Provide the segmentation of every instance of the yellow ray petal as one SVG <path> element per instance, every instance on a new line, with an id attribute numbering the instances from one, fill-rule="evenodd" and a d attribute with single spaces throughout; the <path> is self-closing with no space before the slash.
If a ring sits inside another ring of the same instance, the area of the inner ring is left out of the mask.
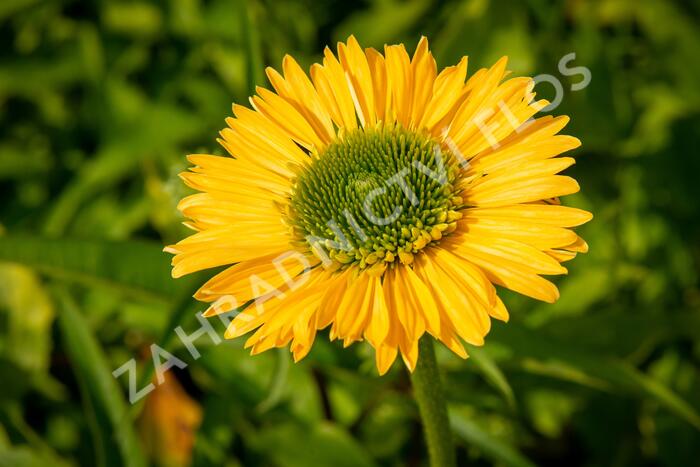
<path id="1" fill-rule="evenodd" d="M 372 289 L 369 288 L 369 282 L 370 278 L 369 274 L 363 272 L 351 279 L 351 283 L 346 292 L 338 308 L 336 318 L 334 324 L 335 333 L 338 338 L 343 339 L 346 345 L 361 338 L 361 333 L 370 317 L 373 303 Z"/>
<path id="2" fill-rule="evenodd" d="M 244 171 L 223 175 L 218 175 L 216 171 L 202 170 L 198 170 L 195 172 L 185 172 L 178 174 L 187 186 L 196 190 L 209 193 L 218 198 L 224 198 L 227 194 L 230 198 L 241 192 L 245 195 L 259 196 L 267 190 L 271 198 L 279 200 L 284 200 L 289 194 L 291 186 L 287 183 L 261 177 L 260 171 L 254 171 L 248 172 Z"/>
<path id="3" fill-rule="evenodd" d="M 472 208 L 462 211 L 465 218 L 475 218 L 496 221 L 512 221 L 530 224 L 537 224 L 550 226 L 569 227 L 574 227 L 584 224 L 592 219 L 592 214 L 586 211 L 576 208 L 557 205 L 531 204 L 521 204 L 516 205 L 486 208 Z"/>
<path id="4" fill-rule="evenodd" d="M 480 336 L 484 336 L 489 332 L 491 324 L 487 311 L 495 305 L 496 295 L 492 284 L 488 281 L 483 273 L 470 262 L 463 259 L 442 248 L 436 248 L 433 257 L 436 270 L 442 271 L 444 279 L 455 286 L 459 294 L 464 295 L 462 300 L 470 304 L 463 309 L 469 313 L 472 323 L 476 328 Z"/>
<path id="5" fill-rule="evenodd" d="M 466 84 L 472 88 L 468 98 L 457 111 L 448 131 L 448 136 L 459 146 L 467 131 L 471 130 L 469 123 L 478 120 L 477 117 L 483 109 L 483 105 L 485 100 L 492 96 L 498 85 L 504 76 L 507 63 L 507 57 L 503 57 L 487 71 L 483 73 L 478 73 Z"/>
<path id="6" fill-rule="evenodd" d="M 302 146 L 311 151 L 313 150 L 318 151 L 325 147 L 323 141 L 303 115 L 298 112 L 290 103 L 278 95 L 264 88 L 258 87 L 256 91 L 258 95 L 251 98 L 251 103 L 256 110 L 274 122 L 281 128 L 293 139 Z"/>
<path id="7" fill-rule="evenodd" d="M 503 239 L 512 240 L 536 247 L 541 250 L 562 247 L 572 244 L 577 238 L 576 233 L 568 229 L 549 225 L 525 222 L 515 219 L 492 219 L 473 214 L 458 221 L 458 229 L 475 237 L 480 237 L 486 239 Z"/>
<path id="8" fill-rule="evenodd" d="M 496 297 L 496 304 L 489 312 L 490 316 L 496 319 L 498 319 L 504 322 L 509 322 L 509 314 L 505 306 L 499 297 Z"/>
<path id="9" fill-rule="evenodd" d="M 410 128 L 416 128 L 424 116 L 427 105 L 431 97 L 434 82 L 437 75 L 437 66 L 435 60 L 430 52 L 427 38 L 424 35 L 420 40 L 411 62 L 411 73 L 413 77 L 413 86 L 414 86 L 412 98 Z"/>
<path id="10" fill-rule="evenodd" d="M 360 46 L 355 37 L 351 35 L 348 39 L 347 44 L 338 43 L 338 54 L 342 65 L 347 76 L 358 107 L 358 116 L 362 116 L 361 120 L 366 128 L 368 126 L 373 127 L 376 123 L 375 96 L 370 67 L 366 56 Z"/>
<path id="11" fill-rule="evenodd" d="M 375 349 L 376 366 L 380 375 L 384 375 L 388 371 L 395 360 L 397 355 L 397 347 L 387 344 L 383 344 Z"/>
<path id="12" fill-rule="evenodd" d="M 400 336 L 399 349 L 403 360 L 410 372 L 414 371 L 419 355 L 418 344 L 418 340 L 411 338 L 404 333 Z"/>
<path id="13" fill-rule="evenodd" d="M 432 282 L 430 290 L 441 313 L 444 321 L 450 324 L 461 338 L 473 345 L 482 345 L 484 333 L 480 331 L 482 327 L 480 315 L 482 306 L 478 300 L 473 300 L 457 286 L 452 278 L 439 266 L 434 252 L 427 252 L 417 259 L 416 269 L 423 278 Z"/>
<path id="14" fill-rule="evenodd" d="M 403 290 L 409 292 L 405 298 L 412 304 L 412 313 L 422 314 L 425 322 L 426 330 L 435 335 L 440 334 L 440 317 L 436 303 L 428 287 L 410 267 L 403 267 L 398 274 L 402 284 Z"/>
<path id="15" fill-rule="evenodd" d="M 264 289 L 255 284 L 259 281 L 263 281 L 271 287 L 281 289 L 293 286 L 297 287 L 303 285 L 306 279 L 300 275 L 308 273 L 317 261 L 313 258 L 305 257 L 298 253 L 281 251 L 276 253 L 263 256 L 231 266 L 208 280 L 194 295 L 197 300 L 204 301 L 212 301 L 224 295 L 234 296 L 240 304 L 259 297 L 259 291 Z"/>
<path id="16" fill-rule="evenodd" d="M 271 68 L 267 69 L 268 78 L 280 95 L 290 100 L 300 113 L 304 115 L 316 132 L 327 145 L 331 142 L 335 135 L 331 118 L 326 108 L 322 103 L 316 90 L 308 77 L 293 57 L 285 55 L 283 63 L 284 78 Z"/>
<path id="17" fill-rule="evenodd" d="M 564 135 L 557 135 L 544 140 L 533 143 L 526 143 L 512 144 L 508 146 L 501 146 L 495 151 L 483 156 L 477 156 L 471 160 L 466 174 L 477 173 L 490 173 L 517 165 L 551 158 L 580 146 L 580 141 L 576 138 Z"/>
<path id="18" fill-rule="evenodd" d="M 391 101 L 390 114 L 395 115 L 396 120 L 407 128 L 410 126 L 413 87 L 414 85 L 410 61 L 409 57 L 403 45 L 393 45 L 389 46 L 385 46 L 385 60 L 387 72 L 387 82 L 389 91 L 392 96 Z"/>
<path id="19" fill-rule="evenodd" d="M 409 341 L 416 341 L 422 336 L 425 331 L 425 320 L 423 314 L 416 308 L 420 305 L 413 301 L 413 295 L 412 291 L 406 289 L 405 280 L 402 276 L 402 270 L 407 268 L 392 268 L 385 273 L 383 285 L 385 298 L 387 307 L 395 311 L 396 315 L 404 330 L 408 338 L 404 345 Z"/>
<path id="20" fill-rule="evenodd" d="M 335 124 L 348 130 L 357 129 L 357 119 L 351 93 L 348 87 L 347 80 L 342 66 L 330 49 L 326 46 L 324 53 L 323 66 L 316 67 L 312 67 L 312 77 L 319 93 L 325 95 L 325 102 L 334 102 L 341 120 Z"/>
<path id="21" fill-rule="evenodd" d="M 391 324 L 389 314 L 384 297 L 384 294 L 381 282 L 381 278 L 377 277 L 370 277 L 370 284 L 371 294 L 373 298 L 370 320 L 364 335 L 370 343 L 377 349 L 387 337 L 389 333 Z"/>
<path id="22" fill-rule="evenodd" d="M 487 237 L 471 234 L 464 234 L 454 240 L 450 239 L 444 242 L 444 247 L 465 259 L 470 260 L 477 258 L 517 270 L 539 274 L 563 274 L 567 272 L 556 260 L 533 246 L 505 238 Z"/>
<path id="23" fill-rule="evenodd" d="M 557 175 L 528 178 L 520 178 L 508 184 L 500 184 L 496 187 L 491 186 L 489 191 L 467 189 L 461 194 L 467 204 L 474 206 L 495 207 L 537 201 L 542 199 L 561 196 L 578 192 L 580 188 L 577 182 L 572 177 Z"/>
<path id="24" fill-rule="evenodd" d="M 490 281 L 522 294 L 547 302 L 552 303 L 559 298 L 559 293 L 555 285 L 533 272 L 520 263 L 513 261 L 509 261 L 493 256 L 489 257 L 482 253 L 480 256 L 470 255 L 468 260 L 482 269 Z M 461 250 L 454 250 L 456 254 L 461 254 Z"/>
<path id="25" fill-rule="evenodd" d="M 341 273 L 330 276 L 327 290 L 322 298 L 317 317 L 317 327 L 321 329 L 325 328 L 335 320 L 338 309 L 343 298 L 346 293 L 349 282 L 349 278 L 352 272 L 348 269 Z"/>
<path id="26" fill-rule="evenodd" d="M 281 157 L 291 162 L 302 163 L 308 160 L 307 154 L 299 148 L 289 136 L 287 132 L 281 128 L 273 121 L 256 111 L 237 104 L 233 104 L 232 109 L 236 118 L 227 118 L 226 123 L 232 128 L 238 127 L 247 129 L 251 133 L 255 133 L 257 137 L 266 141 L 270 146 L 274 148 L 274 156 Z"/>
<path id="27" fill-rule="evenodd" d="M 582 237 L 577 237 L 577 239 L 571 244 L 563 248 L 563 249 L 574 252 L 587 253 L 589 248 L 587 243 Z"/>
<path id="28" fill-rule="evenodd" d="M 392 123 L 386 114 L 391 105 L 391 94 L 388 90 L 387 75 L 387 71 L 384 56 L 372 47 L 365 50 L 372 80 L 374 95 L 374 101 L 377 120 L 387 123 Z"/>
<path id="29" fill-rule="evenodd" d="M 466 78 L 468 59 L 467 57 L 463 57 L 458 65 L 445 68 L 437 77 L 434 83 L 431 97 L 428 103 L 418 126 L 431 129 L 451 112 L 456 112 L 457 106 L 461 103 L 460 99 L 463 95 L 462 91 L 464 87 Z"/>
<path id="30" fill-rule="evenodd" d="M 535 161 L 530 161 L 526 163 L 516 164 L 491 172 L 473 182 L 469 186 L 469 191 L 478 193 L 482 195 L 486 195 L 491 192 L 499 191 L 513 183 L 523 180 L 557 174 L 574 164 L 575 160 L 569 157 L 560 157 L 551 159 Z"/>

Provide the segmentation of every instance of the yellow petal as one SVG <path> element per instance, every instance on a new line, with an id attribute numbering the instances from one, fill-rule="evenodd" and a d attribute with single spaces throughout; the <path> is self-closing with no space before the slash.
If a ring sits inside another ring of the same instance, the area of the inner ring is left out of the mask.
<path id="1" fill-rule="evenodd" d="M 281 128 L 293 139 L 302 146 L 309 150 L 320 150 L 325 147 L 323 141 L 303 115 L 298 112 L 290 103 L 275 93 L 259 86 L 256 90 L 259 95 L 251 97 L 251 102 L 256 110 L 274 122 Z"/>
<path id="2" fill-rule="evenodd" d="M 457 111 L 448 131 L 448 135 L 459 147 L 467 132 L 473 131 L 471 123 L 480 120 L 476 118 L 483 109 L 483 105 L 485 100 L 492 96 L 498 85 L 504 76 L 505 70 L 507 63 L 507 57 L 503 57 L 487 71 L 475 74 L 466 85 L 472 88 L 468 98 Z"/>
<path id="3" fill-rule="evenodd" d="M 470 295 L 461 290 L 452 278 L 439 265 L 434 252 L 427 251 L 425 255 L 421 255 L 416 266 L 417 270 L 425 280 L 431 280 L 430 290 L 440 311 L 444 321 L 448 322 L 455 330 L 462 339 L 474 345 L 482 345 L 484 333 L 482 331 L 483 325 L 478 314 L 483 313 L 481 303 Z"/>
<path id="4" fill-rule="evenodd" d="M 370 70 L 374 94 L 374 102 L 377 120 L 387 123 L 392 123 L 386 114 L 391 104 L 391 94 L 388 90 L 387 75 L 387 71 L 384 56 L 376 50 L 372 48 L 368 48 L 365 52 Z"/>
<path id="5" fill-rule="evenodd" d="M 510 219 L 497 219 L 483 218 L 479 215 L 475 216 L 471 215 L 458 221 L 459 230 L 476 237 L 512 240 L 536 247 L 542 250 L 547 249 L 564 247 L 573 243 L 577 237 L 576 233 L 565 228 L 548 225 L 538 224 Z"/>
<path id="6" fill-rule="evenodd" d="M 364 127 L 373 127 L 376 123 L 375 96 L 370 68 L 365 54 L 354 36 L 350 36 L 346 44 L 338 43 L 338 54 L 342 65 L 349 82 L 351 93 L 354 97 L 354 101 L 356 105 L 357 113 Z"/>
<path id="7" fill-rule="evenodd" d="M 281 251 L 271 254 L 255 258 L 248 261 L 242 262 L 230 267 L 211 278 L 193 295 L 199 301 L 212 301 L 223 295 L 227 295 L 235 297 L 238 303 L 244 304 L 249 300 L 257 298 L 255 291 L 262 289 L 254 285 L 258 281 L 263 281 L 272 287 L 278 289 L 301 286 L 307 278 L 298 276 L 310 272 L 310 268 L 318 261 L 313 258 L 305 257 L 298 253 L 291 253 Z"/>
<path id="8" fill-rule="evenodd" d="M 375 348 L 379 348 L 381 344 L 388 336 L 390 328 L 390 319 L 385 300 L 380 277 L 370 277 L 370 288 L 373 299 L 370 320 L 365 333 L 366 338 Z"/>
<path id="9" fill-rule="evenodd" d="M 414 86 L 412 98 L 410 128 L 416 128 L 422 119 L 426 111 L 426 107 L 431 97 L 433 85 L 437 74 L 437 67 L 434 59 L 429 50 L 427 38 L 424 35 L 420 40 L 411 62 L 411 71 L 413 78 L 413 86 Z"/>
<path id="10" fill-rule="evenodd" d="M 376 366 L 380 375 L 384 375 L 390 368 L 392 364 L 395 360 L 397 355 L 397 347 L 386 344 L 382 344 L 382 345 L 376 348 L 375 349 Z"/>
<path id="11" fill-rule="evenodd" d="M 418 304 L 413 301 L 414 297 L 413 292 L 407 289 L 403 270 L 408 269 L 405 267 L 397 267 L 389 270 L 385 273 L 383 287 L 387 307 L 395 311 L 397 317 L 409 339 L 416 342 L 425 331 L 425 320 L 423 314 L 417 310 Z"/>
<path id="12" fill-rule="evenodd" d="M 575 208 L 557 205 L 533 204 L 521 204 L 516 205 L 486 208 L 473 208 L 462 211 L 466 218 L 475 218 L 487 220 L 501 221 L 502 220 L 561 227 L 573 227 L 581 225 L 591 220 L 593 216 L 590 212 Z"/>
<path id="13" fill-rule="evenodd" d="M 469 260 L 481 259 L 488 262 L 496 263 L 519 270 L 540 274 L 563 274 L 567 272 L 556 260 L 533 246 L 505 238 L 485 238 L 471 234 L 466 234 L 458 237 L 458 239 L 444 242 L 444 248 L 448 249 L 463 258 Z"/>
<path id="14" fill-rule="evenodd" d="M 426 127 L 430 129 L 434 128 L 436 124 L 452 112 L 456 112 L 457 106 L 461 103 L 460 99 L 463 95 L 462 91 L 464 87 L 467 70 L 467 65 L 468 61 L 467 57 L 463 57 L 459 64 L 455 66 L 445 68 L 437 77 L 433 86 L 432 95 L 419 124 L 419 127 Z"/>
<path id="15" fill-rule="evenodd" d="M 483 207 L 495 207 L 536 201 L 546 198 L 551 198 L 579 192 L 580 188 L 577 182 L 572 177 L 557 175 L 527 178 L 527 177 L 518 178 L 509 183 L 499 183 L 495 186 L 488 186 L 488 191 L 482 187 L 474 190 L 466 189 L 462 195 L 466 204 Z"/>
<path id="16" fill-rule="evenodd" d="M 388 89 L 392 96 L 391 101 L 390 114 L 395 116 L 396 120 L 408 129 L 410 124 L 411 114 L 411 107 L 413 99 L 413 79 L 410 61 L 409 57 L 403 45 L 392 45 L 390 46 L 385 46 L 385 60 L 387 72 L 387 77 Z"/>

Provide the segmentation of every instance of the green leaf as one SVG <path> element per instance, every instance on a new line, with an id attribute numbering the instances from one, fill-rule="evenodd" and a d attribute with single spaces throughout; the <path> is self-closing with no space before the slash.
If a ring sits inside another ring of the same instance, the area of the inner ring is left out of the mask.
<path id="1" fill-rule="evenodd" d="M 164 348 L 169 348 L 173 338 L 175 328 L 185 321 L 188 312 L 192 311 L 192 295 L 202 280 L 199 274 L 176 280 L 171 278 L 168 255 L 161 251 L 161 246 L 153 242 L 57 239 L 34 237 L 0 237 L 0 260 L 18 262 L 56 279 L 74 281 L 84 284 L 106 286 L 131 295 L 151 300 L 170 301 L 173 307 L 166 325 L 157 343 Z M 152 376 L 153 368 L 149 363 L 141 374 L 138 388 L 146 385 Z M 137 404 L 131 411 L 133 416 L 138 415 L 143 404 Z"/>
<path id="2" fill-rule="evenodd" d="M 514 408 L 516 403 L 513 391 L 505 376 L 493 358 L 484 349 L 473 346 L 469 346 L 468 351 L 472 362 L 474 362 L 489 384 L 500 392 L 510 407 Z"/>
<path id="3" fill-rule="evenodd" d="M 533 467 L 535 465 L 514 448 L 505 442 L 497 438 L 485 431 L 475 423 L 468 418 L 468 416 L 458 409 L 451 407 L 449 411 L 450 424 L 456 436 L 468 444 L 467 445 L 474 446 L 481 450 L 484 456 L 497 463 L 512 467 Z"/>
<path id="4" fill-rule="evenodd" d="M 70 295 L 65 289 L 54 286 L 53 290 L 59 304 L 59 324 L 64 347 L 69 357 L 75 374 L 80 384 L 84 401 L 94 418 L 96 435 L 103 449 L 115 443 L 121 458 L 121 465 L 132 467 L 146 466 L 142 452 L 133 428 L 121 390 L 113 376 L 100 346 Z M 112 451 L 102 452 L 101 458 L 106 462 L 114 457 Z"/>
<path id="5" fill-rule="evenodd" d="M 39 3 L 40 0 L 7 0 L 0 3 L 0 19 L 4 19 L 9 17 L 21 10 L 29 7 L 36 3 Z"/>
<path id="6" fill-rule="evenodd" d="M 0 237 L 0 261 L 4 261 L 23 264 L 54 278 L 79 282 L 84 284 L 108 286 L 129 294 L 146 298 L 169 301 L 192 289 L 198 278 L 190 276 L 186 278 L 175 280 L 171 278 L 168 254 L 162 252 L 162 246 L 154 242 L 63 239 L 55 239 L 25 236 Z"/>
<path id="7" fill-rule="evenodd" d="M 511 350 L 513 354 L 524 360 L 524 369 L 580 384 L 583 384 L 603 390 L 611 390 L 651 399 L 700 430 L 700 416 L 696 409 L 665 385 L 621 359 L 597 353 L 593 349 L 581 348 L 571 341 L 561 341 L 549 336 L 545 332 L 531 330 L 513 323 L 495 328 L 489 337 L 492 342 L 500 342 Z"/>
<path id="8" fill-rule="evenodd" d="M 251 441 L 277 465 L 284 467 L 330 466 L 339 467 L 369 467 L 377 465 L 364 450 L 348 433 L 338 426 L 325 422 L 321 423 L 312 427 L 303 427 L 290 424 L 276 426 L 255 434 L 255 439 Z"/>
<path id="9" fill-rule="evenodd" d="M 267 396 L 256 408 L 258 412 L 262 414 L 268 411 L 279 403 L 283 396 L 287 381 L 289 369 L 289 353 L 284 348 L 276 349 L 276 359 L 275 368 L 269 386 Z"/>
<path id="10" fill-rule="evenodd" d="M 66 467 L 70 465 L 66 462 L 29 448 L 25 447 L 13 447 L 6 450 L 0 451 L 0 467 L 44 467 L 48 465 L 59 467 Z"/>

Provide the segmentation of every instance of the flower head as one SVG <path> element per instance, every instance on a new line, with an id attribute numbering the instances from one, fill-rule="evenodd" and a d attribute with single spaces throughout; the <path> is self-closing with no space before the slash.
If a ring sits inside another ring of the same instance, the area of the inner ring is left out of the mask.
<path id="1" fill-rule="evenodd" d="M 556 157 L 581 145 L 577 138 L 556 134 L 568 123 L 568 117 L 532 117 L 548 103 L 535 97 L 532 78 L 506 79 L 506 57 L 467 78 L 467 58 L 439 72 L 423 37 L 411 59 L 402 45 L 385 46 L 384 55 L 372 48 L 363 50 L 353 36 L 346 43 L 339 43 L 337 57 L 327 47 L 322 64 L 313 64 L 309 77 L 291 56 L 284 57 L 282 74 L 268 67 L 267 73 L 275 92 L 259 87 L 248 108 L 236 104 L 219 141 L 231 156 L 191 155 L 192 168 L 181 177 L 199 193 L 184 198 L 179 206 L 195 234 L 165 249 L 173 254 L 173 277 L 223 265 L 232 265 L 204 284 L 194 297 L 213 304 L 205 314 L 214 315 L 247 304 L 229 325 L 225 336 L 231 338 L 253 332 L 245 344 L 255 353 L 289 344 L 296 360 L 303 358 L 312 346 L 317 331 L 330 326 L 330 336 L 347 344 L 366 339 L 375 349 L 378 372 L 385 373 L 399 354 L 411 370 L 418 359 L 418 340 L 427 332 L 463 358 L 467 355 L 461 341 L 481 346 L 494 318 L 506 321 L 509 316 L 495 289 L 495 284 L 549 303 L 558 299 L 557 287 L 541 276 L 567 273 L 561 264 L 588 247 L 570 228 L 591 220 L 588 212 L 560 205 L 558 197 L 579 191 L 575 179 L 558 174 L 575 162 L 571 157 Z"/>

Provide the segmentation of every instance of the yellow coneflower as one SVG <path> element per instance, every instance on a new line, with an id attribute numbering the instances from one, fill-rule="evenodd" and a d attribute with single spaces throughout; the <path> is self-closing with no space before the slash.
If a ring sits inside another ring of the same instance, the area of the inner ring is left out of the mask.
<path id="1" fill-rule="evenodd" d="M 579 191 L 576 180 L 558 174 L 575 162 L 571 157 L 555 157 L 580 145 L 577 138 L 556 134 L 568 123 L 568 117 L 531 118 L 548 103 L 535 97 L 532 78 L 507 78 L 505 56 L 489 69 L 480 69 L 467 80 L 467 57 L 438 73 L 426 39 L 422 37 L 411 59 L 403 45 L 386 45 L 383 54 L 373 48 L 362 49 L 353 36 L 338 46 L 337 56 L 326 47 L 322 64 L 313 64 L 309 77 L 291 56 L 284 57 L 281 74 L 269 67 L 266 72 L 275 92 L 259 87 L 248 108 L 236 104 L 219 141 L 231 156 L 191 155 L 188 159 L 195 166 L 181 176 L 188 185 L 201 192 L 183 199 L 179 207 L 196 233 L 165 250 L 173 253 L 173 277 L 204 269 L 233 264 L 201 287 L 194 297 L 214 304 L 205 314 L 230 311 L 219 299 L 232 296 L 238 304 L 254 302 L 237 315 L 225 333 L 229 339 L 254 331 L 245 344 L 255 353 L 289 344 L 296 361 L 309 353 L 317 331 L 330 326 L 330 336 L 345 344 L 366 339 L 375 349 L 378 372 L 385 374 L 399 353 L 410 370 L 417 364 L 419 339 L 427 332 L 463 358 L 467 356 L 461 341 L 481 346 L 492 319 L 509 320 L 494 284 L 549 303 L 558 299 L 557 287 L 541 276 L 567 273 L 561 263 L 588 249 L 586 243 L 570 229 L 591 220 L 589 212 L 559 205 L 558 197 Z"/>

